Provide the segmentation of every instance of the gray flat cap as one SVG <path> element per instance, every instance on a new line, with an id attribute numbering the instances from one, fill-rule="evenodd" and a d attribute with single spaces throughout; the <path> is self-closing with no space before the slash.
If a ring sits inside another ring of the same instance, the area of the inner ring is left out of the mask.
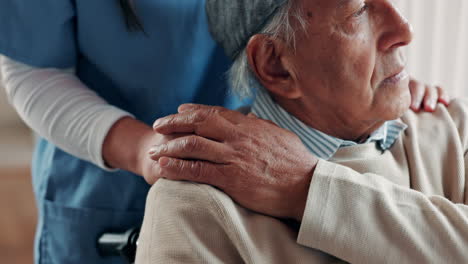
<path id="1" fill-rule="evenodd" d="M 206 0 L 206 8 L 210 31 L 214 39 L 224 48 L 225 52 L 231 59 L 235 59 L 247 44 L 249 39 L 260 31 L 279 8 L 286 4 L 288 0 Z"/>

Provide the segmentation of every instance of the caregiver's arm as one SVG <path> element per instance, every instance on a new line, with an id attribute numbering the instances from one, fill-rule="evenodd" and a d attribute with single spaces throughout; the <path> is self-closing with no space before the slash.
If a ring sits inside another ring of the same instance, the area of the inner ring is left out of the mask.
<path id="1" fill-rule="evenodd" d="M 150 167 L 152 162 L 146 157 L 146 149 L 163 137 L 154 133 L 150 127 L 132 118 L 131 114 L 109 104 L 86 86 L 77 78 L 72 69 L 66 70 L 47 68 L 36 68 L 15 61 L 0 55 L 0 68 L 2 72 L 3 81 L 9 100 L 24 121 L 37 133 L 70 154 L 91 162 L 104 169 L 110 169 L 109 167 L 125 169 L 142 175 L 145 167 Z"/>

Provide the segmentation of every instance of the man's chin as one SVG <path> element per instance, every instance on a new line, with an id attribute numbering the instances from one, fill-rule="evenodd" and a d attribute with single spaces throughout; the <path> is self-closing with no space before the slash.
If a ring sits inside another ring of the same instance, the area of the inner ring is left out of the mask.
<path id="1" fill-rule="evenodd" d="M 390 121 L 390 120 L 394 120 L 400 118 L 409 110 L 410 110 L 411 100 L 411 96 L 408 88 L 408 92 L 404 94 L 400 94 L 402 95 L 398 98 L 395 98 L 395 100 L 389 101 L 385 108 L 383 110 L 383 115 L 385 116 L 385 120 Z"/>
<path id="2" fill-rule="evenodd" d="M 402 103 L 399 107 L 395 107 L 394 112 L 393 110 L 394 115 L 390 117 L 389 121 L 390 120 L 394 120 L 402 117 L 408 111 L 410 111 L 410 100 L 408 100 L 408 103 Z"/>

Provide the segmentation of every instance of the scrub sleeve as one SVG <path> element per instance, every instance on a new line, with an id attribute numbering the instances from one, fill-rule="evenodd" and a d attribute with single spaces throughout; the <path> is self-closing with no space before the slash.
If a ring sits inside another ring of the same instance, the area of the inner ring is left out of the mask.
<path id="1" fill-rule="evenodd" d="M 220 48 L 216 46 L 209 34 L 203 0 L 136 0 L 136 10 L 144 25 L 146 34 L 139 32 L 128 32 L 117 1 L 74 0 L 1 0 L 0 5 L 0 53 L 18 61 L 37 67 L 76 68 L 76 73 L 82 82 L 111 104 L 131 113 L 138 119 L 150 125 L 156 118 L 177 112 L 178 105 L 190 102 L 237 108 L 241 104 L 229 94 L 224 75 L 229 66 L 229 61 Z M 88 263 L 125 263 L 119 257 L 101 258 L 97 252 L 96 243 L 100 234 L 110 231 L 120 232 L 141 224 L 143 217 L 145 201 L 149 187 L 143 178 L 124 171 L 111 172 L 105 171 L 92 164 L 71 156 L 44 139 L 39 139 L 35 150 L 32 167 L 33 183 L 39 214 L 35 246 L 35 263 Z"/>

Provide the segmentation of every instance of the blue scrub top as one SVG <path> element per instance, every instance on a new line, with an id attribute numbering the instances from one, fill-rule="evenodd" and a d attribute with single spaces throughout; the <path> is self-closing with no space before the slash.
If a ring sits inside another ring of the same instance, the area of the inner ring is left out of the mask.
<path id="1" fill-rule="evenodd" d="M 229 66 L 229 60 L 209 36 L 203 0 L 135 0 L 136 10 L 143 23 L 146 33 L 128 31 L 117 0 L 43 0 L 39 1 L 23 0 L 0 0 L 0 53 L 33 66 L 66 68 L 76 67 L 78 77 L 91 89 L 95 91 L 111 104 L 128 111 L 149 125 L 157 118 L 174 113 L 180 104 L 190 102 L 236 108 L 240 103 L 228 95 L 225 74 Z M 124 171 L 106 172 L 91 164 L 71 156 L 45 140 L 41 139 L 36 148 L 33 161 L 33 183 L 40 214 L 35 249 L 35 263 L 88 263 L 125 263 L 119 258 L 100 258 L 96 248 L 96 242 L 99 235 L 107 231 L 122 231 L 141 224 L 148 186 L 143 178 Z"/>

